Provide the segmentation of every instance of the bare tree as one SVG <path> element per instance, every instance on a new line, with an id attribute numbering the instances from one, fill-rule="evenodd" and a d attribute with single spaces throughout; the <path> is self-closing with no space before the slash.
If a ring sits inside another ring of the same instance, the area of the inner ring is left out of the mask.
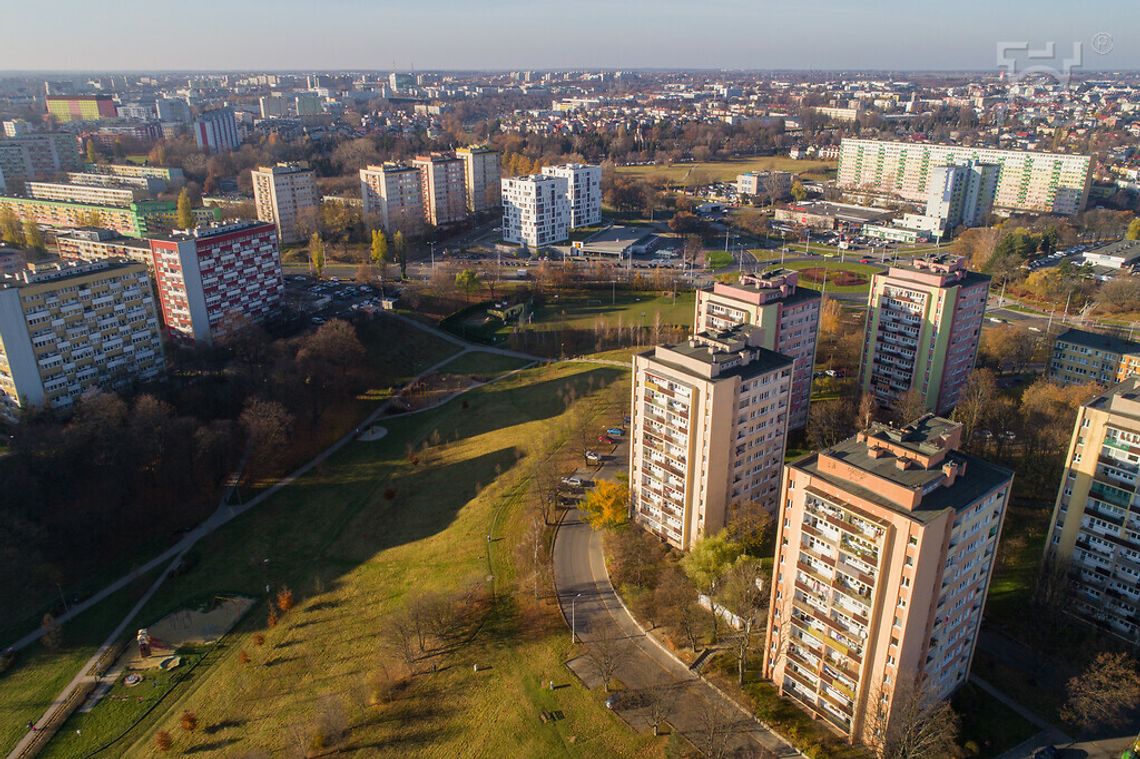
<path id="1" fill-rule="evenodd" d="M 421 650 L 417 648 L 417 635 L 415 627 L 406 612 L 401 611 L 390 616 L 383 626 L 381 635 L 387 647 L 401 659 L 407 667 L 410 674 L 415 674 L 415 664 L 419 657 Z"/>
<path id="2" fill-rule="evenodd" d="M 742 730 L 742 719 L 726 711 L 710 701 L 703 701 L 699 713 L 700 729 L 692 735 L 693 742 L 707 759 L 724 759 L 731 754 L 733 738 Z"/>
<path id="3" fill-rule="evenodd" d="M 1070 597 L 1071 585 L 1069 579 L 1070 562 L 1055 551 L 1047 551 L 1040 568 L 1036 587 L 1035 600 L 1040 604 L 1051 610 L 1059 611 L 1066 607 Z"/>
<path id="4" fill-rule="evenodd" d="M 954 756 L 959 726 L 957 715 L 948 702 L 940 699 L 930 689 L 921 675 L 912 679 L 906 678 L 898 680 L 892 695 L 885 687 L 873 691 L 867 715 L 867 732 L 871 743 L 877 747 L 882 759 L 916 759 L 938 756 Z"/>
<path id="5" fill-rule="evenodd" d="M 670 567 L 660 576 L 655 593 L 656 607 L 663 622 L 675 628 L 685 637 L 690 649 L 695 651 L 697 647 L 697 634 L 700 621 L 700 613 L 696 604 L 697 596 L 696 589 L 682 571 L 676 567 Z"/>
<path id="6" fill-rule="evenodd" d="M 756 628 L 764 624 L 769 594 L 769 576 L 758 560 L 743 560 L 734 565 L 729 571 L 723 582 L 722 598 L 739 619 L 740 627 L 734 645 L 734 653 L 737 660 L 738 682 L 744 684 L 748 658 L 755 641 Z"/>
<path id="7" fill-rule="evenodd" d="M 670 682 L 665 682 L 647 688 L 642 693 L 644 705 L 646 709 L 646 718 L 652 728 L 654 737 L 659 734 L 661 724 L 667 720 L 675 705 L 679 694 L 677 685 Z"/>
<path id="8" fill-rule="evenodd" d="M 1137 673 L 1137 663 L 1130 655 L 1120 652 L 1100 652 L 1081 674 L 1070 679 L 1066 686 L 1067 698 L 1060 715 L 1064 720 L 1089 731 L 1105 727 L 1121 727 L 1128 724 L 1131 714 L 1140 704 L 1140 677 Z"/>
<path id="9" fill-rule="evenodd" d="M 611 682 L 618 669 L 628 654 L 628 642 L 615 636 L 612 632 L 604 627 L 602 633 L 590 642 L 586 655 L 589 663 L 594 672 L 601 678 L 605 692 L 609 693 Z"/>

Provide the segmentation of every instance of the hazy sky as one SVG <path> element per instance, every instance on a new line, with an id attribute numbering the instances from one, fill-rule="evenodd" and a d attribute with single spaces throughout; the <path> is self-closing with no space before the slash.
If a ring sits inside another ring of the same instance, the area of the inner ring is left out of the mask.
<path id="1" fill-rule="evenodd" d="M 9 31 L 0 47 L 0 70 L 180 70 L 256 69 L 267 70 L 360 69 L 430 69 L 607 68 L 666 67 L 831 69 L 840 68 L 946 69 L 994 69 L 997 41 L 1056 42 L 1058 60 L 1071 54 L 1073 42 L 1083 42 L 1085 69 L 1140 68 L 1140 5 L 1134 0 L 806 0 L 482 0 L 191 0 L 107 0 L 99 5 L 80 0 L 11 1 L 2 14 Z M 1111 52 L 1094 53 L 1091 43 L 1097 33 L 1112 35 Z"/>

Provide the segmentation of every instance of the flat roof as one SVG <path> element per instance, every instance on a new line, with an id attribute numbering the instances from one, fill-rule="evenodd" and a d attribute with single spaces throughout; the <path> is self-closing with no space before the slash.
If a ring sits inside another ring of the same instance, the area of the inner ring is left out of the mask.
<path id="1" fill-rule="evenodd" d="M 642 354 L 665 366 L 706 381 L 715 381 L 738 376 L 745 380 L 793 365 L 793 359 L 774 351 L 763 348 L 750 347 L 745 349 L 753 353 L 754 357 L 751 361 L 718 374 L 712 378 L 694 374 L 689 368 L 669 361 L 665 358 L 655 355 L 655 349 Z M 688 358 L 714 365 L 738 358 L 739 353 L 734 351 L 719 351 L 709 345 L 687 342 L 674 345 L 666 344 L 659 347 L 675 352 Z"/>
<path id="2" fill-rule="evenodd" d="M 789 204 L 787 211 L 839 217 L 845 217 L 867 221 L 872 221 L 891 216 L 893 212 L 887 209 L 883 209 L 835 203 L 828 201 L 817 200 Z"/>
<path id="3" fill-rule="evenodd" d="M 1109 351 L 1122 354 L 1140 351 L 1140 343 L 1133 342 L 1126 339 L 1108 335 L 1071 328 L 1057 336 L 1054 342 L 1065 342 L 1088 348 Z"/>
<path id="4" fill-rule="evenodd" d="M 592 235 L 584 241 L 584 245 L 591 246 L 599 245 L 627 247 L 655 234 L 653 230 L 647 228 L 613 225 Z"/>

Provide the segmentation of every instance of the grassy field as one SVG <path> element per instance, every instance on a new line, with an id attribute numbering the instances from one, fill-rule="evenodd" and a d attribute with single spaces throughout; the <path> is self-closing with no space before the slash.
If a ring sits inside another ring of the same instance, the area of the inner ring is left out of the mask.
<path id="1" fill-rule="evenodd" d="M 616 169 L 617 173 L 639 178 L 664 179 L 675 184 L 686 184 L 696 175 L 705 182 L 722 181 L 734 181 L 739 174 L 755 170 L 772 170 L 793 172 L 800 175 L 811 174 L 817 176 L 823 176 L 836 168 L 837 162 L 813 160 L 794 160 L 784 156 L 765 156 L 738 160 L 683 163 L 668 165 L 661 164 L 649 166 L 623 166 Z"/>
<path id="2" fill-rule="evenodd" d="M 302 750 L 333 713 L 342 715 L 347 731 L 338 749 L 370 756 L 660 756 L 663 740 L 635 735 L 602 706 L 598 695 L 584 690 L 561 666 L 569 646 L 555 603 L 527 601 L 527 593 L 515 594 L 514 553 L 527 526 L 518 518 L 530 461 L 555 446 L 566 393 L 606 395 L 612 415 L 624 407 L 627 381 L 619 369 L 578 364 L 531 369 L 467 394 L 435 410 L 384 422 L 390 434 L 378 443 L 355 443 L 259 508 L 202 542 L 198 568 L 166 585 L 142 616 L 145 622 L 217 592 L 238 592 L 264 598 L 265 585 L 293 587 L 300 602 L 275 627 L 267 628 L 265 602 L 256 606 L 210 661 L 123 737 L 117 734 L 130 725 L 99 719 L 99 708 L 67 725 L 53 747 L 54 756 L 72 756 L 117 736 L 112 755 L 152 756 L 155 731 L 170 730 L 176 752 L 218 756 L 256 748 L 277 756 Z M 397 669 L 381 630 L 386 616 L 406 602 L 411 591 L 449 591 L 486 581 L 490 560 L 499 600 L 472 641 L 445 655 L 438 672 L 417 674 L 395 702 L 369 706 L 366 685 L 379 671 Z M 200 728 L 189 733 L 178 728 L 178 715 L 188 708 L 197 714 Z M 563 718 L 547 723 L 539 719 L 542 711 L 561 711 Z M 563 686 L 552 692 L 542 686 L 550 679 Z"/>
<path id="3" fill-rule="evenodd" d="M 625 326 L 652 326 L 658 314 L 663 324 L 691 325 L 694 311 L 695 295 L 692 291 L 679 291 L 676 296 L 659 294 L 655 292 L 640 292 L 595 290 L 564 293 L 552 297 L 534 311 L 532 329 L 550 330 L 563 328 L 591 330 L 600 321 L 611 327 L 621 324 Z"/>
<path id="4" fill-rule="evenodd" d="M 868 291 L 870 276 L 882 268 L 875 265 L 855 262 L 842 262 L 834 260 L 807 261 L 789 262 L 784 264 L 784 268 L 800 271 L 811 269 L 825 269 L 831 272 L 848 272 L 865 278 L 869 281 L 865 284 L 849 285 L 836 285 L 829 280 L 827 284 L 827 292 L 852 293 L 864 293 Z M 800 284 L 806 287 L 814 289 L 822 289 L 822 282 L 817 282 L 801 277 Z"/>
<path id="5" fill-rule="evenodd" d="M 961 719 L 959 742 L 963 746 L 970 743 L 977 747 L 977 753 L 968 754 L 983 759 L 996 757 L 1037 733 L 1037 728 L 1003 704 L 972 684 L 966 683 L 954 697 L 951 703 Z"/>
<path id="6" fill-rule="evenodd" d="M 532 362 L 517 358 L 479 351 L 473 351 L 461 355 L 441 368 L 439 374 L 454 375 L 465 375 L 480 379 L 487 379 L 523 367 Z"/>

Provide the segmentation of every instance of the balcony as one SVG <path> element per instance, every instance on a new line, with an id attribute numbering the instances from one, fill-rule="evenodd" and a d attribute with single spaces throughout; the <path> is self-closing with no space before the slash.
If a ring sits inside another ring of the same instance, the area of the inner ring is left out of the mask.
<path id="1" fill-rule="evenodd" d="M 1131 494 L 1124 490 L 1108 483 L 1097 480 L 1094 477 L 1094 481 L 1090 489 L 1090 496 L 1122 508 L 1127 508 L 1131 500 Z"/>

